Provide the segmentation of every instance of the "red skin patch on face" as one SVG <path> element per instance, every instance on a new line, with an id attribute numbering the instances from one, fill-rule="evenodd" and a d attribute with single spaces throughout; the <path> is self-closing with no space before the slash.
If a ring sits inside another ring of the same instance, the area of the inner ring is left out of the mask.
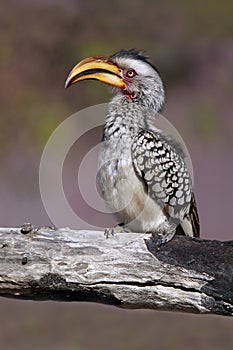
<path id="1" fill-rule="evenodd" d="M 134 96 L 134 93 L 129 91 L 125 89 L 124 91 L 123 89 L 123 93 L 127 98 L 129 100 L 133 100 Z"/>

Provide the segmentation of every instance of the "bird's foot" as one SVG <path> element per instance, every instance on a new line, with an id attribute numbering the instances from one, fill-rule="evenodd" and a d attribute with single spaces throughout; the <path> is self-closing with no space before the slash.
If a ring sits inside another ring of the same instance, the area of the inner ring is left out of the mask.
<path id="1" fill-rule="evenodd" d="M 176 225 L 173 223 L 169 224 L 168 223 L 165 227 L 164 225 L 160 227 L 157 233 L 158 235 L 157 246 L 160 247 L 165 244 L 172 240 L 176 233 Z"/>
<path id="2" fill-rule="evenodd" d="M 173 222 L 165 222 L 160 226 L 155 234 L 156 236 L 156 243 L 158 247 L 159 248 L 165 244 L 172 240 L 176 233 L 176 229 L 177 225 Z"/>
<path id="3" fill-rule="evenodd" d="M 108 239 L 110 236 L 114 236 L 115 232 L 114 233 L 114 228 L 106 228 L 104 232 L 104 236 Z"/>
<path id="4" fill-rule="evenodd" d="M 117 233 L 131 232 L 125 228 L 123 223 L 121 223 L 117 225 L 112 228 L 106 228 L 104 232 L 105 237 L 108 239 L 109 237 L 113 236 Z"/>
<path id="5" fill-rule="evenodd" d="M 175 235 L 175 232 L 169 232 L 165 233 L 159 233 L 158 235 L 157 246 L 160 247 L 164 245 L 170 241 L 172 240 Z"/>

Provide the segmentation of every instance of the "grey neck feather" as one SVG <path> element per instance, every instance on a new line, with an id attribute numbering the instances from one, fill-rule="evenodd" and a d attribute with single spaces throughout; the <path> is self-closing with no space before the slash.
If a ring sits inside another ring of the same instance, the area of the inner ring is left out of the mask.
<path id="1" fill-rule="evenodd" d="M 157 114 L 161 111 L 164 103 L 165 97 L 164 91 L 162 86 L 157 87 L 157 91 L 152 94 L 148 91 L 141 89 L 139 93 L 131 100 L 121 93 L 117 93 L 113 98 L 109 104 L 107 113 L 105 119 L 105 123 L 103 135 L 103 140 L 107 140 L 113 137 L 123 137 L 128 136 L 132 137 L 141 129 L 153 129 L 155 128 L 153 124 Z"/>

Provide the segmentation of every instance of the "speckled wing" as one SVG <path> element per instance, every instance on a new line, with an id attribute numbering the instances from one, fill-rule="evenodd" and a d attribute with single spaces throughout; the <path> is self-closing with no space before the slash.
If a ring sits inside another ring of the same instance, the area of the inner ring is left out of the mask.
<path id="1" fill-rule="evenodd" d="M 184 156 L 181 150 L 170 140 L 159 132 L 147 130 L 141 130 L 134 139 L 132 146 L 132 157 L 135 170 L 138 176 L 144 184 L 149 196 L 155 200 L 163 209 L 166 216 L 170 219 L 177 223 L 186 235 L 199 237 L 199 220 L 194 195 L 192 191 L 192 185 L 190 175 L 183 158 Z"/>

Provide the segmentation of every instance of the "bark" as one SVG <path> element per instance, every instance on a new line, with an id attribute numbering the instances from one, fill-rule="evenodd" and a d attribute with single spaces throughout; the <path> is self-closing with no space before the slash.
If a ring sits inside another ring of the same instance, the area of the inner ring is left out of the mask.
<path id="1" fill-rule="evenodd" d="M 223 242 L 189 238 L 181 236 L 177 236 L 170 242 L 163 246 L 158 247 L 158 238 L 149 234 L 125 233 L 119 233 L 106 239 L 103 232 L 98 232 L 81 230 L 77 231 L 66 228 L 60 229 L 46 228 L 34 229 L 29 225 L 25 225 L 21 228 L 0 228 L 0 296 L 4 297 L 35 300 L 80 301 L 101 303 L 114 305 L 118 307 L 132 309 L 138 308 L 216 314 L 233 316 L 233 241 Z"/>

